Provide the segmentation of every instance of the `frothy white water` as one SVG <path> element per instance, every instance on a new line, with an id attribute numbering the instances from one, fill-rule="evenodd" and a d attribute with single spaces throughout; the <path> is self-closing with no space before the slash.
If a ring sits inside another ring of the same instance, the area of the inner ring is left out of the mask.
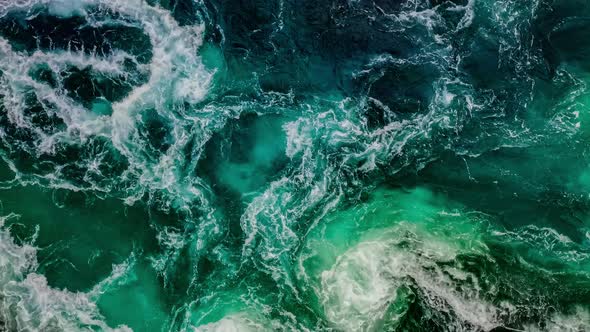
<path id="1" fill-rule="evenodd" d="M 246 236 L 243 249 L 243 256 L 250 257 L 256 252 L 256 264 L 270 274 L 274 279 L 284 281 L 291 287 L 293 283 L 287 269 L 288 256 L 300 243 L 293 229 L 297 227 L 307 212 L 318 208 L 319 215 L 309 224 L 311 228 L 342 199 L 343 191 L 361 184 L 358 176 L 369 175 L 384 164 L 393 172 L 411 163 L 415 153 L 407 147 L 423 141 L 420 152 L 427 156 L 429 147 L 428 136 L 434 127 L 455 128 L 447 113 L 440 111 L 453 103 L 466 103 L 466 98 L 455 97 L 449 102 L 447 86 L 454 82 L 441 81 L 436 83 L 436 97 L 428 108 L 429 112 L 406 119 L 397 119 L 379 128 L 369 129 L 365 118 L 356 115 L 363 107 L 352 100 L 338 96 L 326 101 L 319 100 L 312 110 L 303 109 L 299 118 L 282 126 L 287 138 L 285 153 L 293 166 L 291 173 L 273 182 L 249 204 L 241 218 L 241 226 Z"/>
<path id="2" fill-rule="evenodd" d="M 475 276 L 452 265 L 446 266 L 439 263 L 453 262 L 457 255 L 466 250 L 457 244 L 426 233 L 413 225 L 402 223 L 394 228 L 382 231 L 382 236 L 359 244 L 338 257 L 334 265 L 328 270 L 322 272 L 319 296 L 327 318 L 337 328 L 348 331 L 378 331 L 385 325 L 395 327 L 403 316 L 411 300 L 407 296 L 413 286 L 420 290 L 419 298 L 426 302 L 430 309 L 446 313 L 455 318 L 447 323 L 451 330 L 458 331 L 476 328 L 486 330 L 498 325 L 497 309 L 491 304 L 484 301 Z"/>
<path id="3" fill-rule="evenodd" d="M 246 332 L 267 331 L 271 331 L 268 327 L 261 324 L 249 318 L 246 314 L 242 314 L 238 313 L 233 315 L 227 316 L 216 322 L 211 323 L 198 326 L 193 328 L 193 332 Z"/>
<path id="4" fill-rule="evenodd" d="M 183 108 L 185 103 L 193 104 L 202 100 L 206 94 L 213 74 L 206 70 L 198 54 L 202 39 L 203 25 L 180 27 L 169 12 L 158 7 L 153 7 L 140 0 L 126 1 L 86 0 L 82 1 L 28 1 L 7 6 L 3 9 L 5 14 L 11 10 L 29 11 L 40 6 L 51 8 L 67 8 L 66 13 L 83 13 L 87 10 L 103 11 L 110 10 L 120 15 L 122 19 L 106 18 L 102 22 L 97 14 L 88 18 L 90 27 L 105 24 L 139 27 L 150 39 L 153 56 L 149 65 L 140 65 L 135 56 L 119 50 L 106 57 L 78 50 L 63 50 L 37 51 L 31 55 L 14 51 L 6 40 L 0 38 L 0 55 L 5 59 L 0 66 L 3 76 L 0 86 L 6 108 L 11 113 L 10 120 L 18 126 L 39 133 L 40 139 L 37 143 L 37 153 L 52 153 L 56 144 L 83 144 L 90 137 L 99 135 L 110 138 L 114 145 L 131 163 L 131 172 L 140 174 L 141 185 L 145 188 L 190 192 L 195 190 L 193 186 L 186 187 L 185 181 L 179 181 L 178 176 L 173 170 L 177 153 L 192 136 L 189 130 L 208 126 L 202 120 L 189 114 L 183 117 L 177 117 L 171 113 L 177 107 Z M 69 67 L 81 69 L 90 68 L 95 72 L 111 77 L 115 75 L 128 75 L 123 67 L 124 61 L 134 62 L 141 72 L 150 77 L 146 83 L 134 88 L 126 98 L 112 105 L 114 111 L 111 117 L 98 117 L 78 103 L 67 96 L 65 91 L 53 88 L 29 77 L 29 72 L 41 64 L 46 64 L 54 73 L 61 73 Z M 137 125 L 141 120 L 141 112 L 152 108 L 172 125 L 173 147 L 154 164 L 138 157 L 147 148 L 145 140 L 138 136 Z M 30 123 L 26 123 L 24 113 L 26 109 L 24 97 L 27 91 L 33 91 L 44 107 L 46 112 L 64 120 L 67 129 L 50 136 L 42 132 Z M 184 182 L 184 188 L 172 188 Z M 138 198 L 130 197 L 130 202 Z"/>
<path id="5" fill-rule="evenodd" d="M 590 313 L 587 308 L 576 307 L 574 313 L 568 315 L 566 314 L 559 314 L 557 313 L 550 316 L 546 321 L 543 328 L 533 324 L 526 326 L 526 331 L 535 332 L 547 331 L 554 332 L 562 331 L 565 332 L 569 332 L 590 331 Z"/>
<path id="6" fill-rule="evenodd" d="M 399 23 L 391 26 L 404 30 L 417 26 L 425 27 L 431 35 L 425 47 L 415 57 L 401 58 L 390 55 L 377 55 L 362 69 L 352 75 L 356 77 L 365 77 L 370 81 L 380 80 L 388 71 L 407 66 L 434 66 L 438 77 L 431 82 L 433 94 L 413 114 L 395 114 L 395 105 L 388 105 L 373 98 L 357 102 L 337 95 L 329 101 L 315 100 L 309 110 L 302 110 L 299 118 L 283 126 L 287 139 L 286 154 L 293 166 L 293 172 L 270 184 L 267 189 L 250 203 L 241 219 L 241 225 L 246 236 L 243 253 L 247 258 L 256 253 L 256 264 L 277 280 L 287 280 L 286 285 L 292 285 L 290 267 L 280 267 L 290 264 L 289 256 L 300 244 L 292 229 L 318 225 L 314 220 L 302 227 L 302 215 L 317 208 L 321 214 L 334 207 L 346 190 L 351 196 L 356 194 L 354 187 L 367 184 L 358 178 L 371 178 L 373 172 L 385 171 L 393 174 L 407 167 L 420 169 L 436 158 L 433 151 L 444 149 L 462 152 L 463 147 L 456 148 L 454 140 L 468 123 L 474 119 L 474 114 L 488 108 L 490 100 L 479 97 L 472 83 L 456 77 L 460 69 L 461 55 L 456 56 L 450 39 L 454 34 L 435 35 L 442 32 L 441 25 L 445 24 L 447 11 L 459 14 L 454 26 L 457 31 L 470 27 L 474 19 L 476 1 L 468 1 L 463 5 L 453 5 L 450 1 L 431 9 L 432 1 L 407 1 L 398 12 L 387 14 L 389 18 Z M 366 117 L 358 114 L 366 111 L 364 103 L 371 103 L 384 113 L 382 125 L 369 126 Z M 506 39 L 512 36 L 514 12 L 510 11 L 511 16 L 502 18 L 511 28 Z"/>
<path id="7" fill-rule="evenodd" d="M 0 91 L 4 95 L 3 102 L 9 119 L 15 126 L 29 130 L 37 134 L 39 138 L 36 142 L 36 151 L 30 151 L 37 155 L 42 154 L 54 154 L 57 144 L 85 143 L 89 137 L 100 135 L 108 135 L 110 130 L 109 118 L 103 117 L 98 117 L 75 101 L 65 96 L 65 91 L 55 89 L 45 83 L 37 82 L 29 76 L 30 72 L 42 65 L 46 65 L 55 73 L 66 71 L 70 66 L 82 69 L 89 67 L 95 71 L 109 75 L 126 75 L 122 67 L 125 60 L 132 58 L 128 53 L 118 51 L 104 59 L 95 55 L 86 54 L 82 51 L 60 51 L 46 52 L 38 50 L 29 56 L 15 51 L 5 39 L 0 38 L 0 55 L 5 61 L 0 62 L 0 69 L 3 73 L 0 83 Z M 25 115 L 28 106 L 26 101 L 28 92 L 33 92 L 38 99 L 47 114 L 59 117 L 65 123 L 66 129 L 52 134 L 47 133 L 31 122 L 30 118 Z M 4 140 L 10 142 L 11 139 L 4 130 L 0 134 Z"/>
<path id="8" fill-rule="evenodd" d="M 34 272 L 37 267 L 36 248 L 29 244 L 18 245 L 14 242 L 9 233 L 3 226 L 8 218 L 18 218 L 15 214 L 0 219 L 0 322 L 4 323 L 3 327 L 10 331 L 85 331 L 91 329 L 99 329 L 105 331 L 130 331 L 128 327 L 122 326 L 112 329 L 105 323 L 90 295 L 85 293 L 75 293 L 64 290 L 60 290 L 49 287 L 45 277 Z"/>
<path id="9" fill-rule="evenodd" d="M 15 141 L 9 132 L 1 129 L 0 136 L 6 144 L 35 158 L 45 155 L 54 156 L 62 146 L 81 147 L 98 138 L 105 140 L 126 160 L 126 168 L 120 174 L 103 174 L 101 170 L 107 151 L 101 149 L 77 160 L 64 161 L 83 168 L 85 184 L 75 183 L 61 172 L 65 165 L 57 165 L 50 174 L 20 174 L 21 170 L 10 159 L 6 160 L 21 181 L 39 181 L 46 186 L 111 193 L 123 197 L 128 205 L 154 193 L 158 193 L 158 205 L 163 209 L 176 208 L 192 219 L 195 210 L 200 210 L 203 217 L 196 240 L 202 246 L 210 239 L 219 231 L 211 216 L 205 186 L 195 174 L 196 163 L 203 145 L 215 129 L 221 126 L 228 114 L 224 112 L 194 113 L 191 105 L 204 100 L 213 76 L 202 64 L 199 53 L 204 25 L 180 26 L 168 11 L 140 0 L 123 1 L 97 0 L 68 1 L 62 0 L 41 0 L 37 1 L 19 1 L 0 4 L 0 18 L 14 11 L 27 14 L 47 7 L 48 14 L 61 17 L 85 16 L 88 27 L 123 26 L 139 28 L 149 39 L 153 56 L 148 64 L 144 64 L 133 54 L 117 49 L 106 55 L 79 48 L 36 50 L 30 54 L 13 49 L 8 40 L 0 38 L 0 95 L 9 123 L 30 133 L 31 141 L 25 146 L 12 146 Z M 14 250 L 12 261 L 6 264 L 14 267 L 2 276 L 2 312 L 4 317 L 14 317 L 8 323 L 10 328 L 40 330 L 77 330 L 92 326 L 102 330 L 107 330 L 93 301 L 110 283 L 119 283 L 126 266 L 117 267 L 110 278 L 98 285 L 88 294 L 56 290 L 48 287 L 45 277 L 35 274 L 34 247 L 18 247 L 10 241 L 7 233 L 1 233 L 5 251 L 0 253 L 1 258 Z M 112 104 L 113 115 L 98 114 L 69 96 L 59 74 L 71 69 L 89 70 L 94 74 L 109 78 L 124 77 L 128 82 L 138 84 L 121 100 Z M 150 143 L 142 132 L 145 111 L 152 111 L 169 127 L 166 133 L 169 147 L 155 157 L 150 157 Z M 47 130 L 36 125 L 28 114 L 27 97 L 33 94 L 46 114 L 60 119 L 64 124 Z M 33 78 L 30 73 L 40 66 L 45 66 L 56 75 L 57 87 Z M 188 239 L 177 239 L 181 245 L 166 246 L 169 261 Z M 126 72 L 129 62 L 136 66 L 136 74 Z M 121 192 L 112 192 L 122 183 L 127 183 Z M 130 75 L 147 78 L 143 83 Z M 19 258 L 32 257 L 30 263 Z M 155 264 L 155 268 L 165 269 L 164 265 Z"/>
<path id="10" fill-rule="evenodd" d="M 14 50 L 7 40 L 0 38 L 0 73 L 0 94 L 11 124 L 30 133 L 32 142 L 14 147 L 14 138 L 5 130 L 0 130 L 0 138 L 15 151 L 23 150 L 34 158 L 53 156 L 63 147 L 81 147 L 92 144 L 95 139 L 105 140 L 125 162 L 125 169 L 117 169 L 118 174 L 106 174 L 101 170 L 110 162 L 107 150 L 102 148 L 76 160 L 65 161 L 83 171 L 83 180 L 75 183 L 62 172 L 65 165 L 55 165 L 49 174 L 24 174 L 15 166 L 18 180 L 40 182 L 45 186 L 110 193 L 120 197 L 130 205 L 146 197 L 157 196 L 157 205 L 164 210 L 173 209 L 180 211 L 193 222 L 197 211 L 202 218 L 196 240 L 201 248 L 207 244 L 205 239 L 220 231 L 212 216 L 213 211 L 208 202 L 207 185 L 194 173 L 204 145 L 215 130 L 221 127 L 233 111 L 204 108 L 197 111 L 191 106 L 205 99 L 214 73 L 206 69 L 199 55 L 204 25 L 180 26 L 168 11 L 140 0 L 89 0 L 75 1 L 55 0 L 19 1 L 0 8 L 0 17 L 13 11 L 32 13 L 41 8 L 48 8 L 49 14 L 64 17 L 84 14 L 88 27 L 123 26 L 139 28 L 149 39 L 153 56 L 148 64 L 141 63 L 135 55 L 116 49 L 107 56 L 81 49 L 37 50 L 31 54 Z M 111 115 L 98 114 L 69 96 L 63 85 L 59 74 L 71 68 L 86 69 L 105 77 L 127 77 L 129 82 L 137 84 L 123 99 L 108 105 L 113 111 Z M 35 96 L 46 114 L 60 119 L 65 125 L 52 127 L 49 131 L 34 124 L 28 115 L 27 94 Z M 154 154 L 150 140 L 146 136 L 146 112 L 160 120 L 166 135 L 166 149 Z M 33 79 L 29 73 L 40 65 L 46 65 L 56 76 L 58 87 Z M 128 62 L 135 65 L 137 73 L 133 74 L 126 72 Z M 4 156 L 9 165 L 14 165 L 13 161 Z"/>
<path id="11" fill-rule="evenodd" d="M 0 17 L 4 16 L 10 12 L 16 10 L 29 11 L 36 7 L 46 6 L 51 14 L 60 17 L 70 17 L 76 15 L 82 15 L 86 12 L 84 11 L 86 4 L 90 1 L 82 0 L 13 0 L 0 2 Z"/>
<path id="12" fill-rule="evenodd" d="M 581 246 L 565 235 L 560 233 L 554 229 L 545 227 L 539 227 L 530 225 L 514 231 L 496 231 L 492 233 L 493 236 L 500 239 L 504 243 L 516 243 L 520 245 L 526 245 L 535 248 L 535 253 L 539 253 L 539 257 L 556 257 L 562 262 L 570 264 L 574 267 L 578 268 L 582 271 L 587 270 L 590 266 L 590 251 L 587 247 Z M 521 259 L 527 259 L 525 254 Z"/>

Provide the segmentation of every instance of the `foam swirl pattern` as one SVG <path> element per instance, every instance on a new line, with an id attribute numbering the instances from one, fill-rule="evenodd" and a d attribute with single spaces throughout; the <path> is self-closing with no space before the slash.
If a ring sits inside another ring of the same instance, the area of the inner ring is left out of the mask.
<path id="1" fill-rule="evenodd" d="M 585 331 L 590 330 L 590 61 L 590 3 L 567 0 L 322 0 L 18 0 L 0 2 L 0 239 L 0 331 Z"/>

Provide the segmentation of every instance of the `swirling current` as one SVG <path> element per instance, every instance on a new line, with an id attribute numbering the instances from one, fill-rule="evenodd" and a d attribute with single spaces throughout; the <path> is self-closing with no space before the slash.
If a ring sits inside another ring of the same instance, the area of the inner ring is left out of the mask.
<path id="1" fill-rule="evenodd" d="M 590 1 L 579 0 L 0 0 L 0 331 L 590 331 Z"/>

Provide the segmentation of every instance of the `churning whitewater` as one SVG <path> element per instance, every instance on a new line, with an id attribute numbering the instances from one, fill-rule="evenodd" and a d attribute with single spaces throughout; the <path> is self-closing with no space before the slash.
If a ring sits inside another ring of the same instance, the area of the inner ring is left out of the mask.
<path id="1" fill-rule="evenodd" d="M 0 0 L 0 331 L 590 331 L 590 42 L 590 2 L 561 0 Z"/>

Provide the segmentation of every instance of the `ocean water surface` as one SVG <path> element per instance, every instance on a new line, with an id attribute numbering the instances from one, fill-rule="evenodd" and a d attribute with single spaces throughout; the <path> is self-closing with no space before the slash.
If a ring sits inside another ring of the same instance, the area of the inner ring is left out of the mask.
<path id="1" fill-rule="evenodd" d="M 0 331 L 590 331 L 590 2 L 581 0 L 0 0 Z"/>

